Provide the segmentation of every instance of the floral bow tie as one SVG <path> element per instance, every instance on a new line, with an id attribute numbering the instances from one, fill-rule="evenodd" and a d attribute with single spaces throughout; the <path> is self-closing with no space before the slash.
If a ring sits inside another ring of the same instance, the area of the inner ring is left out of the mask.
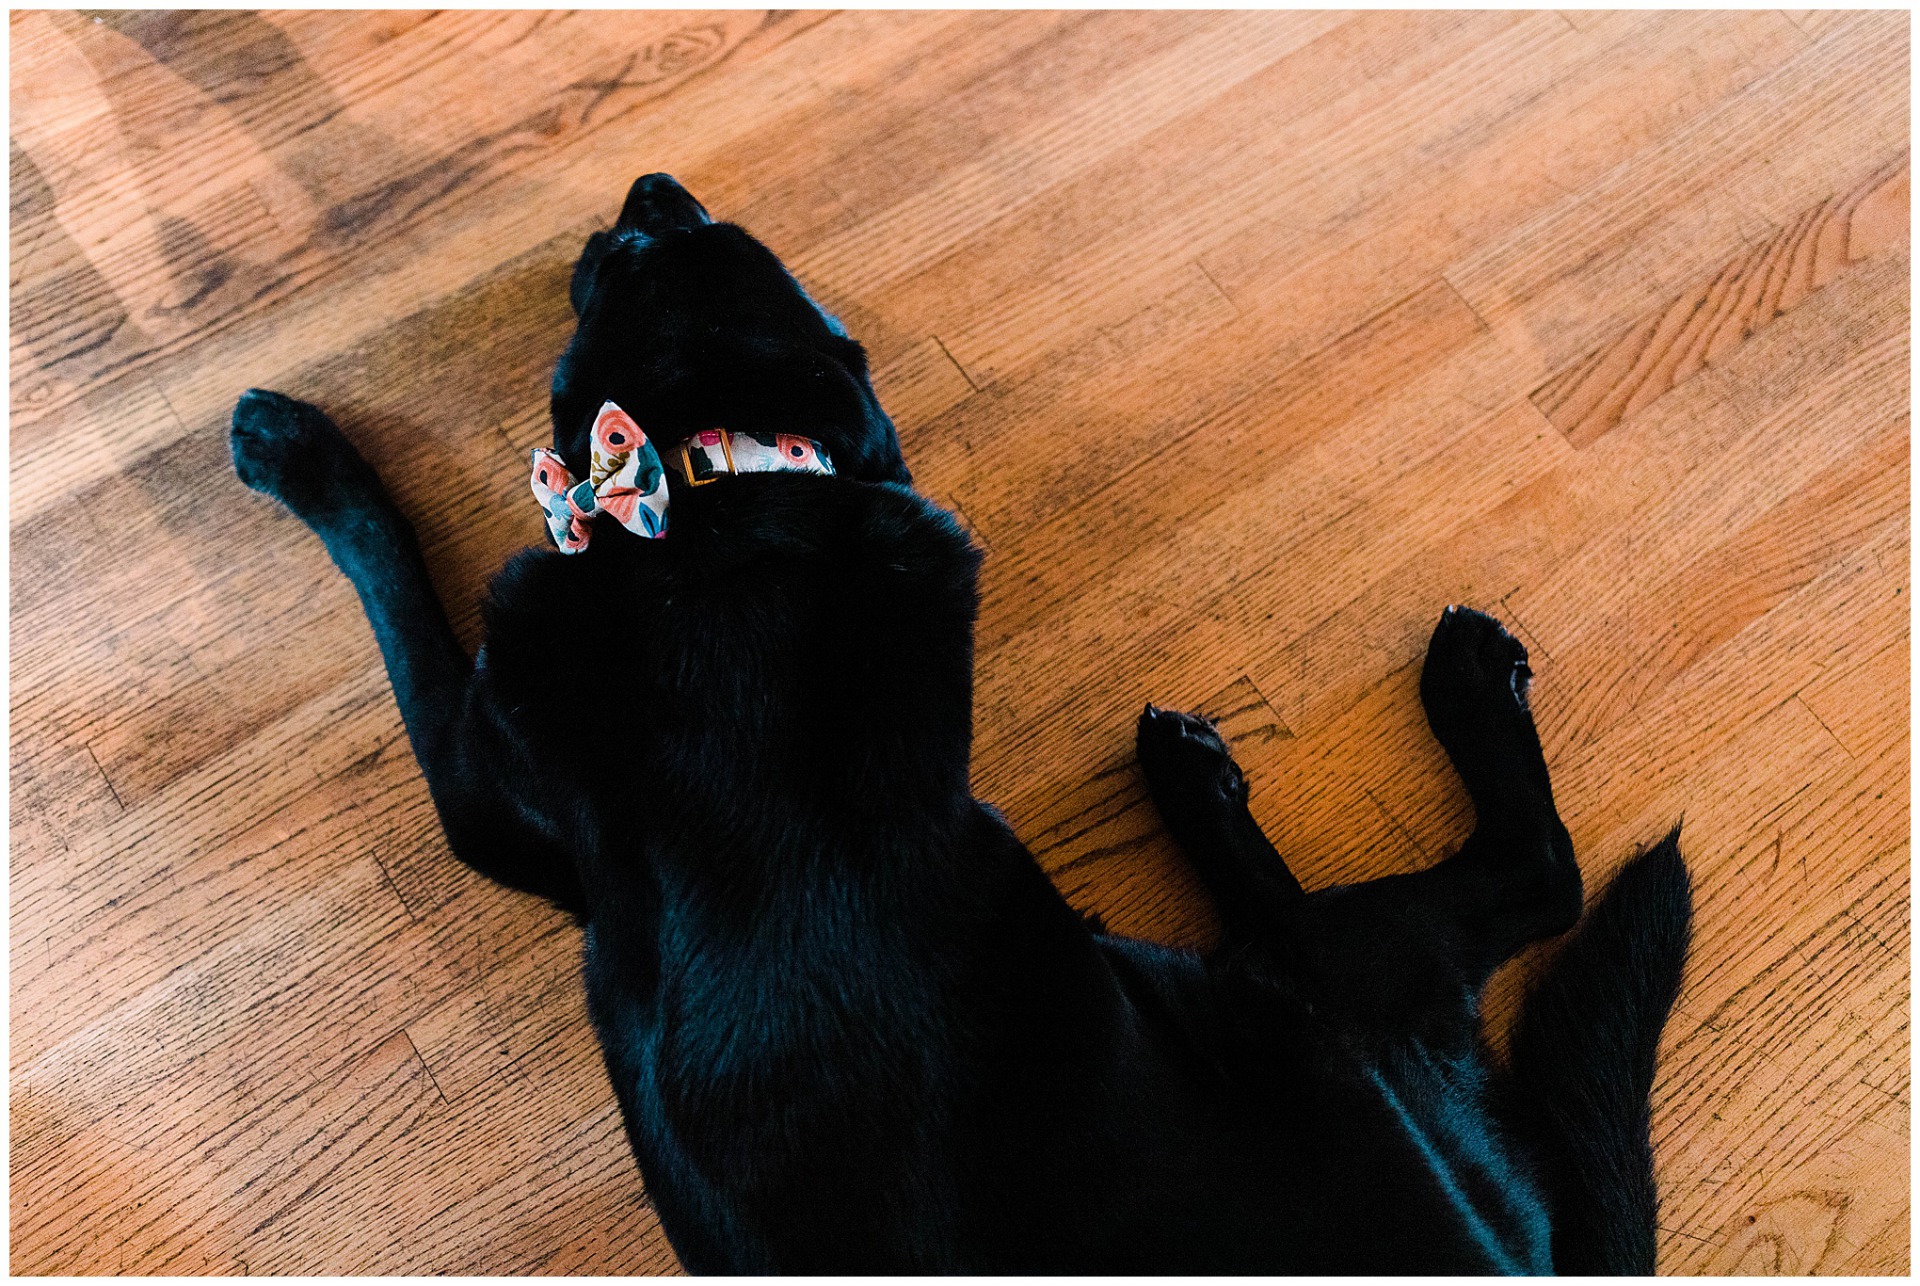
<path id="1" fill-rule="evenodd" d="M 598 411 L 590 433 L 591 455 L 589 479 L 577 482 L 558 455 L 545 448 L 533 448 L 531 487 L 545 514 L 551 537 L 563 553 L 576 553 L 588 547 L 593 517 L 602 512 L 611 513 L 623 527 L 645 538 L 664 536 L 668 517 L 668 494 L 660 456 L 645 434 L 617 404 L 607 400 Z"/>
<path id="2" fill-rule="evenodd" d="M 615 403 L 607 400 L 598 411 L 590 434 L 591 458 L 589 479 L 577 481 L 557 454 L 545 448 L 533 449 L 531 487 L 546 517 L 551 536 L 562 553 L 578 553 L 588 545 L 594 516 L 610 512 L 623 527 L 647 539 L 665 535 L 670 499 L 660 454 L 635 422 Z M 791 434 L 751 434 L 712 428 L 693 435 L 668 455 L 688 486 L 702 486 L 721 475 L 755 472 L 806 472 L 829 475 L 835 471 L 824 444 Z"/>

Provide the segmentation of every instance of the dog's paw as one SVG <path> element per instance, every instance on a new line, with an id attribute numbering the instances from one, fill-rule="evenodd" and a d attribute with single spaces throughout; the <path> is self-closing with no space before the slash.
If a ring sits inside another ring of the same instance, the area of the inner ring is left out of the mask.
<path id="1" fill-rule="evenodd" d="M 1246 800 L 1246 783 L 1225 741 L 1211 722 L 1195 715 L 1158 709 L 1149 703 L 1141 715 L 1136 730 L 1136 755 L 1154 796 L 1164 804 L 1175 800 L 1198 804 L 1241 804 Z"/>
<path id="2" fill-rule="evenodd" d="M 1462 741 L 1481 738 L 1517 716 L 1529 722 L 1528 695 L 1531 676 L 1526 649 L 1492 616 L 1464 607 L 1450 606 L 1443 614 L 1431 637 L 1420 681 L 1420 695 L 1434 733 L 1450 751 L 1460 750 Z"/>
<path id="3" fill-rule="evenodd" d="M 318 408 L 269 390 L 252 389 L 240 396 L 231 419 L 231 449 L 236 474 L 246 486 L 276 498 L 301 517 L 311 518 L 345 510 L 378 494 L 377 477 L 339 430 Z"/>

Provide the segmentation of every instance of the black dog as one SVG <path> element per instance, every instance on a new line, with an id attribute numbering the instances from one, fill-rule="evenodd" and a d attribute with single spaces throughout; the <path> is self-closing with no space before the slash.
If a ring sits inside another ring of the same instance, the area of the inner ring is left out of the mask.
<path id="1" fill-rule="evenodd" d="M 1138 758 L 1162 815 L 1217 897 L 1227 943 L 1209 958 L 1091 931 L 968 780 L 976 552 L 950 516 L 916 494 L 859 347 L 745 231 L 716 222 L 667 175 L 636 181 L 613 230 L 591 236 L 570 288 L 579 326 L 552 383 L 553 450 L 582 468 L 597 407 L 611 398 L 665 448 L 714 427 L 812 439 L 836 474 L 756 473 L 673 489 L 666 537 L 642 540 L 597 516 L 590 549 L 517 555 L 492 583 L 485 646 L 469 661 L 446 622 L 410 531 L 373 472 L 319 410 L 273 393 L 248 392 L 232 417 L 235 469 L 310 525 L 360 593 L 453 852 L 482 873 L 565 906 L 585 924 L 589 1005 L 645 1183 L 673 1246 L 691 1271 L 1651 1272 L 1655 1242 L 1648 1106 L 1655 1046 L 1687 951 L 1690 886 L 1673 836 L 1628 865 L 1530 1001 L 1503 1072 L 1477 1039 L 1476 996 L 1490 972 L 1524 946 L 1574 926 L 1583 890 L 1526 701 L 1526 652 L 1487 615 L 1449 608 L 1433 634 L 1420 686 L 1428 719 L 1471 793 L 1478 827 L 1459 853 L 1425 871 L 1306 894 L 1249 816 L 1242 776 L 1210 725 L 1149 707 L 1138 724 Z"/>

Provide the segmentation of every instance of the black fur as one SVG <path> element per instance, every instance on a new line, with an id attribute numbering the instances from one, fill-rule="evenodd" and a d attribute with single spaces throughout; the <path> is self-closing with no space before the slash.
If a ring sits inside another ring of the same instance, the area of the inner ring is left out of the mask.
<path id="1" fill-rule="evenodd" d="M 1660 1029 L 1678 991 L 1689 941 L 1690 881 L 1678 847 L 1678 828 L 1663 841 L 1630 862 L 1607 890 L 1580 933 L 1552 967 L 1529 1001 L 1515 1035 L 1512 1062 L 1522 1108 L 1538 1126 L 1543 1172 L 1561 1216 L 1555 1227 L 1554 1258 L 1557 1271 L 1573 1274 L 1653 1274 L 1655 1266 L 1654 1220 L 1657 1204 L 1649 1136 L 1649 1105 Z"/>
<path id="2" fill-rule="evenodd" d="M 580 325 L 553 381 L 554 448 L 580 463 L 593 410 L 613 397 L 663 444 L 708 427 L 801 433 L 827 444 L 840 476 L 754 475 L 674 491 L 670 535 L 642 541 L 604 522 L 582 555 L 527 550 L 493 581 L 481 654 L 469 662 L 449 629 L 407 525 L 370 469 L 320 411 L 274 393 L 248 392 L 233 413 L 235 469 L 311 525 L 363 598 L 408 731 L 456 856 L 490 876 L 568 907 L 585 925 L 588 999 L 635 1153 L 668 1238 L 692 1271 L 1467 1272 L 1649 1268 L 1653 1213 L 1645 1136 L 1652 1052 L 1678 977 L 1688 919 L 1684 868 L 1671 841 L 1628 870 L 1550 976 L 1521 1030 L 1511 1083 L 1482 1053 L 1476 997 L 1489 972 L 1525 945 L 1573 926 L 1582 886 L 1525 701 L 1525 651 L 1488 616 L 1451 608 L 1435 629 L 1420 689 L 1430 722 L 1471 792 L 1479 824 L 1460 852 L 1426 871 L 1307 894 L 1246 811 L 1246 784 L 1210 725 L 1149 707 L 1138 725 L 1139 758 L 1157 805 L 1218 899 L 1229 938 L 1211 958 L 1101 934 L 1064 902 L 997 814 L 969 794 L 971 640 L 979 556 L 949 515 L 916 495 L 859 348 L 761 246 L 658 174 L 636 182 L 614 229 L 591 237 L 570 289 Z"/>

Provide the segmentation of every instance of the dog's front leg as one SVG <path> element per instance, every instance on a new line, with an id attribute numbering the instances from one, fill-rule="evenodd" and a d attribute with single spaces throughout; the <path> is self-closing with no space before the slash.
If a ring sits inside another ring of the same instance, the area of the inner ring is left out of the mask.
<path id="1" fill-rule="evenodd" d="M 514 798 L 511 736 L 493 713 L 472 662 L 457 640 L 427 573 L 414 533 L 374 471 L 326 416 L 314 406 L 268 391 L 251 390 L 238 401 L 231 421 L 234 469 L 246 485 L 278 499 L 315 532 L 358 593 L 382 653 L 404 725 L 456 856 L 493 879 L 553 900 L 579 915 L 582 900 L 573 863 L 528 802 Z"/>

